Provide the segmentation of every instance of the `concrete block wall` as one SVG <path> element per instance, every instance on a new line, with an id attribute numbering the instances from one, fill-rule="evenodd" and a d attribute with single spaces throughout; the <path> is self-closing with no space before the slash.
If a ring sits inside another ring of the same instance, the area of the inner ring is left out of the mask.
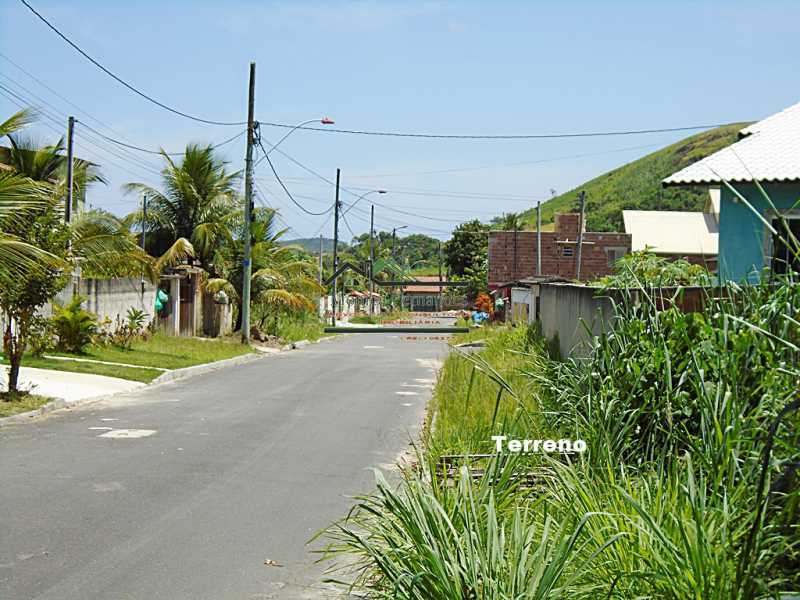
<path id="1" fill-rule="evenodd" d="M 496 231 L 489 234 L 489 285 L 495 285 L 536 275 L 537 259 L 537 233 L 532 231 Z M 576 275 L 576 262 L 577 230 L 579 215 L 574 215 L 574 223 L 565 218 L 573 215 L 556 215 L 560 218 L 561 231 L 551 232 L 542 232 L 542 275 L 574 279 Z M 631 249 L 631 235 L 623 233 L 606 233 L 586 232 L 584 236 L 581 261 L 581 280 L 593 280 L 611 273 L 612 269 L 609 254 L 610 248 L 620 248 L 622 253 L 628 254 Z M 514 239 L 516 235 L 516 273 L 514 267 Z M 570 231 L 569 236 L 564 233 Z"/>
<path id="2" fill-rule="evenodd" d="M 75 284 L 71 284 L 56 296 L 55 301 L 62 305 L 70 301 L 74 292 L 87 298 L 82 307 L 88 311 L 96 314 L 100 322 L 107 318 L 113 322 L 118 318 L 125 320 L 128 309 L 133 308 L 143 311 L 148 314 L 148 321 L 154 317 L 157 286 L 149 281 L 145 281 L 143 295 L 140 278 L 117 278 L 113 279 L 81 279 Z M 46 315 L 52 314 L 52 309 L 49 305 L 42 312 Z"/>

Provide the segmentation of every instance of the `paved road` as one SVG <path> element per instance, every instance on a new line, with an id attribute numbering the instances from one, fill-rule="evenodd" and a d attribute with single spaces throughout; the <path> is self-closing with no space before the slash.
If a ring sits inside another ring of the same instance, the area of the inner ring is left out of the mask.
<path id="1" fill-rule="evenodd" d="M 305 542 L 322 527 L 345 514 L 351 504 L 347 497 L 372 489 L 371 467 L 387 467 L 405 448 L 421 422 L 437 362 L 446 351 L 443 341 L 411 340 L 385 334 L 354 334 L 230 369 L 124 395 L 91 406 L 61 412 L 35 423 L 0 428 L 0 599 L 142 599 L 153 600 L 208 599 L 331 598 L 330 590 L 319 584 L 321 568 Z M 283 567 L 265 566 L 265 559 L 277 560 Z"/>

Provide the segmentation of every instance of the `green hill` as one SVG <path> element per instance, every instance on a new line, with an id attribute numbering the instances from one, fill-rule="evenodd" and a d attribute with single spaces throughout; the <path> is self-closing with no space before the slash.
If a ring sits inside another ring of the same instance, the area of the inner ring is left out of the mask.
<path id="1" fill-rule="evenodd" d="M 320 245 L 319 238 L 315 237 L 316 238 L 301 238 L 282 240 L 278 242 L 281 245 L 293 245 L 302 247 L 307 252 L 314 255 L 318 255 Z M 332 253 L 333 249 L 333 239 L 323 237 L 323 253 L 326 254 Z M 339 241 L 339 249 L 342 250 L 347 248 L 346 243 Z"/>
<path id="2" fill-rule="evenodd" d="M 741 123 L 724 126 L 692 136 L 604 174 L 542 204 L 542 224 L 550 224 L 556 212 L 575 212 L 579 211 L 578 191 L 586 190 L 587 231 L 622 231 L 622 209 L 655 210 L 680 210 L 697 211 L 702 210 L 707 198 L 707 188 L 701 187 L 683 188 L 662 188 L 661 180 L 684 167 L 729 145 L 737 140 L 737 132 L 748 124 Z M 535 209 L 522 213 L 526 228 L 535 227 Z"/>

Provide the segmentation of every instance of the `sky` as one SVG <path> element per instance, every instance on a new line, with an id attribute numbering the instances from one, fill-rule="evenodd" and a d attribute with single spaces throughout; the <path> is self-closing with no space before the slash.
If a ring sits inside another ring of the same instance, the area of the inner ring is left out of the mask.
<path id="1" fill-rule="evenodd" d="M 161 103 L 208 120 L 246 121 L 248 62 L 256 61 L 256 120 L 291 125 L 328 116 L 342 129 L 445 134 L 505 135 L 568 133 L 683 127 L 757 120 L 800 101 L 800 53 L 796 49 L 800 2 L 679 1 L 375 2 L 242 2 L 160 1 L 112 2 L 28 0 L 33 7 L 96 60 Z M 293 198 L 312 214 L 328 210 L 335 199 L 332 185 L 298 166 L 288 156 L 330 181 L 341 168 L 342 201 L 347 205 L 368 190 L 385 189 L 386 193 L 368 195 L 346 214 L 341 233 L 345 240 L 369 230 L 369 205 L 374 202 L 376 228 L 422 233 L 445 240 L 458 222 L 524 210 L 544 199 L 694 133 L 682 132 L 590 138 L 519 140 L 443 140 L 368 136 L 297 130 L 270 157 Z M 244 127 L 207 125 L 170 113 L 129 91 L 78 54 L 17 0 L 0 0 L 0 115 L 3 119 L 24 104 L 40 108 L 40 119 L 27 133 L 38 141 L 52 142 L 65 133 L 67 114 L 76 116 L 75 155 L 97 162 L 109 183 L 91 188 L 86 201 L 121 216 L 134 210 L 141 198 L 122 192 L 123 183 L 136 181 L 158 186 L 162 157 L 124 148 L 90 131 L 147 149 L 180 152 L 188 142 L 215 144 L 237 135 Z M 291 202 L 264 161 L 255 170 L 257 201 L 277 208 L 289 231 L 285 237 L 333 236 L 331 213 L 310 216 Z M 243 135 L 218 149 L 233 172 L 244 168 L 245 142 Z M 264 144 L 276 142 L 287 130 L 261 125 Z"/>

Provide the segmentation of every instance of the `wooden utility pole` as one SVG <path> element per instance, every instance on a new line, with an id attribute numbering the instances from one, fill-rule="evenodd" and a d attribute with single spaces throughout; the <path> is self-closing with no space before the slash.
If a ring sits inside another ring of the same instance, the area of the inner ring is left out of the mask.
<path id="1" fill-rule="evenodd" d="M 369 269 L 368 273 L 369 279 L 369 313 L 371 317 L 374 313 L 373 305 L 374 303 L 373 297 L 374 289 L 374 244 L 373 240 L 374 234 L 374 205 L 372 205 L 370 215 L 369 257 Z"/>
<path id="2" fill-rule="evenodd" d="M 65 205 L 65 223 L 70 223 L 72 219 L 73 203 L 74 173 L 74 146 L 73 142 L 74 134 L 74 126 L 75 120 L 73 116 L 68 116 L 67 139 L 67 191 Z"/>
<path id="3" fill-rule="evenodd" d="M 340 205 L 339 200 L 340 178 L 340 169 L 337 167 L 336 178 L 335 198 L 334 207 L 334 230 L 333 253 L 333 273 L 335 274 L 338 266 L 338 233 L 339 211 Z M 334 275 L 332 283 L 332 326 L 336 326 L 336 305 L 337 279 Z"/>
<path id="4" fill-rule="evenodd" d="M 536 212 L 537 224 L 537 275 L 540 276 L 542 275 L 542 249 L 541 226 L 541 200 L 537 204 Z"/>
<path id="5" fill-rule="evenodd" d="M 143 253 L 145 252 L 146 219 L 147 202 L 147 198 L 146 194 L 142 194 L 142 208 L 141 231 L 140 245 Z M 144 302 L 145 288 L 144 270 L 142 270 L 141 279 L 141 283 L 142 309 L 145 310 Z"/>
<path id="6" fill-rule="evenodd" d="M 581 191 L 579 194 L 580 208 L 580 217 L 577 241 L 576 262 L 576 279 L 580 281 L 581 271 L 582 247 L 583 240 L 585 211 L 585 191 Z"/>
<path id="7" fill-rule="evenodd" d="M 440 239 L 438 242 L 438 272 L 440 284 L 442 281 L 442 247 Z M 438 311 L 441 312 L 442 310 L 442 295 L 443 286 L 440 285 L 439 288 L 438 298 L 439 302 Z"/>
<path id="8" fill-rule="evenodd" d="M 253 182 L 253 152 L 255 128 L 254 114 L 255 92 L 255 62 L 251 62 L 249 72 L 248 114 L 247 127 L 247 144 L 245 162 L 245 201 L 244 214 L 245 230 L 243 268 L 242 319 L 242 343 L 249 344 L 250 340 L 250 306 L 252 265 L 251 261 L 252 247 L 252 233 L 251 229 L 253 206 L 252 194 Z"/>

